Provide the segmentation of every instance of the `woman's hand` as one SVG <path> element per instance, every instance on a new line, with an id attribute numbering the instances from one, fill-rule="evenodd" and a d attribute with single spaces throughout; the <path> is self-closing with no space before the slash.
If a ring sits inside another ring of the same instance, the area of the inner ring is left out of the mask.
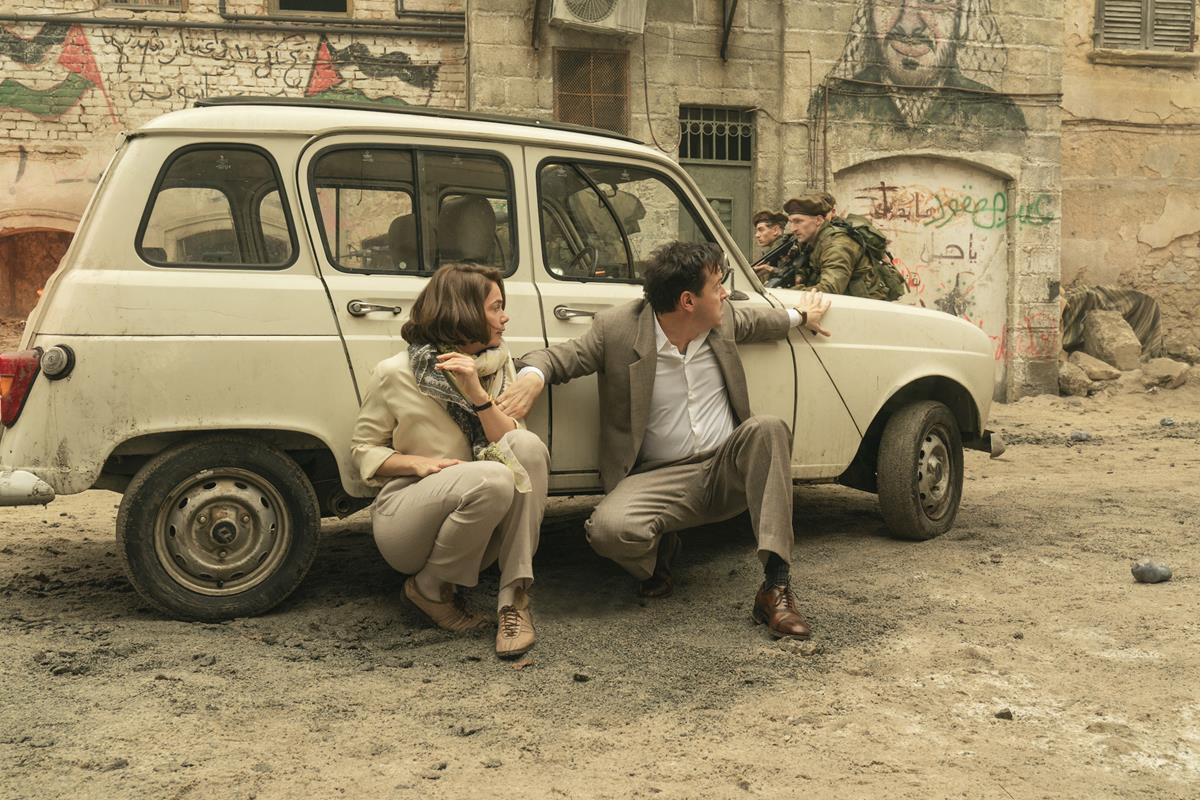
<path id="1" fill-rule="evenodd" d="M 446 468 L 461 463 L 460 459 L 431 457 L 393 453 L 380 466 L 374 474 L 375 478 L 410 477 L 423 478 L 441 471 Z"/>
<path id="2" fill-rule="evenodd" d="M 416 456 L 409 456 L 408 468 L 412 476 L 423 478 L 439 472 L 443 469 L 461 463 L 458 459 L 448 458 L 435 458 Z"/>
<path id="3" fill-rule="evenodd" d="M 474 358 L 465 354 L 457 352 L 443 353 L 437 356 L 438 363 L 434 368 L 451 375 L 466 399 L 473 405 L 481 405 L 489 401 L 489 395 L 483 388 L 476 369 Z"/>

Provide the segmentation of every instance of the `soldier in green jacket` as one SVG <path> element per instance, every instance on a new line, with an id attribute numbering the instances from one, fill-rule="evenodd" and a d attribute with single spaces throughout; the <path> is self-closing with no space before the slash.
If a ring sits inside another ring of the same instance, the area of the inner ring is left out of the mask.
<path id="1" fill-rule="evenodd" d="M 790 231 L 801 246 L 799 251 L 779 265 L 795 267 L 797 280 L 793 287 L 874 299 L 886 299 L 886 289 L 865 251 L 845 230 L 830 223 L 834 216 L 833 198 L 827 193 L 813 193 L 789 200 L 783 207 L 788 216 Z"/>

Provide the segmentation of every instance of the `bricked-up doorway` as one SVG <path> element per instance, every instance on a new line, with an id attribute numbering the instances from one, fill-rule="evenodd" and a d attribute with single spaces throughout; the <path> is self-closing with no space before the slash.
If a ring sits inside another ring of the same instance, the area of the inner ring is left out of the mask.
<path id="1" fill-rule="evenodd" d="M 0 317 L 26 317 L 36 305 L 39 291 L 56 268 L 67 249 L 73 234 L 65 231 L 41 228 L 0 233 Z"/>

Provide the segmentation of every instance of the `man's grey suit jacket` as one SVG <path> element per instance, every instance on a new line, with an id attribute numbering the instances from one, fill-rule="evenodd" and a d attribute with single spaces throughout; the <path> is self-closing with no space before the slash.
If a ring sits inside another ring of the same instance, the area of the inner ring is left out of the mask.
<path id="1" fill-rule="evenodd" d="M 600 416 L 600 475 L 607 493 L 635 468 L 646 428 L 656 371 L 657 352 L 653 310 L 647 300 L 641 299 L 599 312 L 584 336 L 524 355 L 521 364 L 538 368 L 550 384 L 558 384 L 597 372 Z M 722 373 L 737 422 L 746 421 L 751 415 L 746 378 L 735 344 L 786 339 L 791 322 L 785 309 L 743 309 L 725 302 L 722 324 L 709 333 L 708 341 Z"/>

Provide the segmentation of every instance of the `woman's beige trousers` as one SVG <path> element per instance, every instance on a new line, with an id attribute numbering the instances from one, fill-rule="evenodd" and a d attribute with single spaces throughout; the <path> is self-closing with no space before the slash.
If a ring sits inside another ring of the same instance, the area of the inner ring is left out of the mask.
<path id="1" fill-rule="evenodd" d="M 426 568 L 436 577 L 448 583 L 471 587 L 477 584 L 480 571 L 498 561 L 501 572 L 501 588 L 521 579 L 528 585 L 533 579 L 532 559 L 537 548 L 547 495 L 549 460 L 547 448 L 536 435 L 526 430 L 513 430 L 504 438 L 528 473 L 533 489 L 527 493 L 516 492 L 512 472 L 501 463 L 489 461 L 464 462 L 415 481 L 410 477 L 390 481 L 377 496 L 372 512 L 374 538 L 382 555 L 391 566 L 404 574 L 414 574 Z"/>

